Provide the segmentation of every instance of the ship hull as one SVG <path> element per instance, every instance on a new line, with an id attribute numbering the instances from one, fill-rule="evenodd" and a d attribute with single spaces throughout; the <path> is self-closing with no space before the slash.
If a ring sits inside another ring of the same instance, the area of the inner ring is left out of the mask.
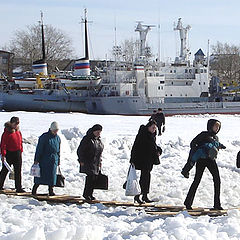
<path id="1" fill-rule="evenodd" d="M 88 113 L 97 114 L 109 114 L 132 115 L 151 115 L 153 111 L 161 107 L 167 116 L 176 115 L 183 115 L 188 114 L 192 115 L 199 114 L 240 114 L 240 102 L 209 102 L 187 103 L 182 102 L 180 103 L 169 103 L 151 102 L 147 102 L 147 99 L 139 97 L 124 97 L 126 98 L 118 97 L 100 97 L 86 100 L 86 107 Z"/>
<path id="2" fill-rule="evenodd" d="M 70 95 L 61 95 L 51 91 L 39 93 L 32 92 L 20 93 L 13 91 L 7 92 L 0 92 L 0 106 L 2 110 L 9 111 L 32 111 L 47 112 L 51 111 L 56 112 L 86 112 L 85 97 L 74 96 Z"/>

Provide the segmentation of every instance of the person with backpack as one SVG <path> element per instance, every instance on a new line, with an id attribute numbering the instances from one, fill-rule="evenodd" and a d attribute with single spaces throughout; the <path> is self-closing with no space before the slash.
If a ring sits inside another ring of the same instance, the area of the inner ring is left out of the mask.
<path id="1" fill-rule="evenodd" d="M 221 125 L 220 121 L 213 119 L 209 119 L 207 125 L 207 131 L 203 131 L 194 138 L 190 144 L 191 148 L 188 160 L 183 169 L 181 173 L 185 177 L 189 178 L 189 172 L 196 162 L 196 171 L 195 175 L 194 180 L 190 188 L 184 203 L 187 209 L 192 209 L 192 205 L 196 191 L 200 183 L 205 168 L 209 168 L 208 169 L 213 177 L 214 187 L 214 209 L 222 210 L 220 199 L 220 177 L 218 167 L 216 162 L 217 154 L 219 149 L 225 149 L 226 147 L 218 141 L 217 133 L 220 131 Z"/>
<path id="2" fill-rule="evenodd" d="M 80 172 L 86 174 L 85 187 L 84 186 L 83 196 L 86 200 L 91 201 L 96 199 L 93 195 L 94 187 L 96 183 L 98 180 L 98 175 L 100 174 L 101 170 L 102 154 L 104 146 L 102 142 L 100 137 L 102 130 L 102 126 L 99 124 L 95 124 L 93 127 L 88 130 L 86 135 L 83 137 L 77 150 L 78 160 L 80 164 Z"/>

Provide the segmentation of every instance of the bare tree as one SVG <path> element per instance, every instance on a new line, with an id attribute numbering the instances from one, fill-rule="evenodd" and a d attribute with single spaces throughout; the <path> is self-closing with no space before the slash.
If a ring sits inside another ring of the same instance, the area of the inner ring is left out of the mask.
<path id="1" fill-rule="evenodd" d="M 240 46 L 232 45 L 234 44 L 231 45 L 227 43 L 223 43 L 217 42 L 217 44 L 213 46 L 212 47 L 212 54 L 211 69 L 220 79 L 224 84 L 231 84 L 240 82 Z"/>
<path id="2" fill-rule="evenodd" d="M 12 52 L 14 52 L 16 57 L 23 59 L 25 63 L 31 63 L 42 58 L 42 46 L 41 29 L 39 25 L 29 25 L 26 30 L 20 30 L 16 31 L 14 37 L 11 41 L 9 49 Z M 72 44 L 70 38 L 61 30 L 56 28 L 51 25 L 44 25 L 46 57 L 46 61 L 51 61 L 51 63 L 55 62 L 72 57 L 73 50 L 72 49 Z"/>

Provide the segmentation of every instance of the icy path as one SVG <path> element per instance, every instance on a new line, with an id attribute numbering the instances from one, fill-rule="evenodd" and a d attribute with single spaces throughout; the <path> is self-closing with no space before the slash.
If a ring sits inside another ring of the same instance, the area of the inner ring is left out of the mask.
<path id="1" fill-rule="evenodd" d="M 228 217 L 220 217 L 213 219 L 206 217 L 193 218 L 184 213 L 177 216 L 164 219 L 152 216 L 146 216 L 144 211 L 137 212 L 132 208 L 107 208 L 99 204 L 92 206 L 85 204 L 81 206 L 49 205 L 44 202 L 28 199 L 22 199 L 0 195 L 0 239 L 18 240 L 27 239 L 55 239 L 59 240 L 64 239 L 74 240 L 81 239 L 117 239 L 141 239 L 145 240 L 152 239 L 240 239 L 240 212 L 234 210 L 230 212 Z M 79 114 L 27 113 L 23 112 L 7 113 L 1 112 L 0 130 L 2 134 L 4 124 L 12 115 L 20 116 L 22 135 L 29 142 L 24 144 L 23 165 L 23 186 L 30 190 L 33 178 L 28 174 L 32 163 L 38 136 L 48 129 L 49 124 L 53 121 L 58 121 L 61 128 L 62 149 L 61 156 L 62 171 L 66 179 L 66 187 L 62 189 L 56 189 L 56 194 L 63 194 L 82 195 L 84 181 L 84 175 L 79 173 L 79 165 L 77 161 L 76 150 L 81 139 L 89 127 L 96 123 L 103 124 L 102 138 L 105 145 L 103 157 L 103 172 L 109 176 L 110 183 L 109 191 L 96 191 L 95 196 L 100 199 L 128 201 L 132 198 L 125 197 L 122 185 L 125 181 L 131 147 L 140 125 L 147 122 L 148 117 L 103 116 Z M 155 166 L 152 175 L 150 198 L 154 199 L 161 204 L 169 204 L 182 205 L 185 197 L 194 175 L 194 168 L 191 173 L 190 179 L 184 179 L 179 172 L 187 159 L 190 140 L 201 131 L 206 129 L 207 120 L 211 117 L 218 118 L 222 123 L 222 128 L 219 134 L 220 142 L 227 146 L 227 150 L 223 150 L 219 153 L 218 162 L 222 183 L 221 194 L 222 204 L 224 208 L 240 206 L 240 172 L 235 166 L 236 155 L 240 148 L 239 124 L 240 120 L 240 115 L 228 115 L 208 116 L 183 116 L 167 117 L 166 122 L 166 134 L 156 140 L 164 150 L 161 159 L 161 165 Z M 213 207 L 213 183 L 210 175 L 206 170 L 194 201 L 194 206 Z M 13 181 L 7 180 L 4 187 L 13 187 Z M 39 188 L 39 192 L 46 192 L 47 188 L 43 186 Z"/>

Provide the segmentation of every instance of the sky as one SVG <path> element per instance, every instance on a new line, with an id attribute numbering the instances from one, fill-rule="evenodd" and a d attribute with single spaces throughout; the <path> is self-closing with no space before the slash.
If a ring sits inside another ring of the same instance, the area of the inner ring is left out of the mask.
<path id="1" fill-rule="evenodd" d="M 116 27 L 116 34 L 117 46 L 127 39 L 138 39 L 139 33 L 135 32 L 136 22 L 141 20 L 145 24 L 151 24 L 156 25 L 149 33 L 147 37 L 147 44 L 152 47 L 152 51 L 156 56 L 160 48 L 160 54 L 162 61 L 172 61 L 179 52 L 180 45 L 179 34 L 173 30 L 174 23 L 177 23 L 178 18 L 182 18 L 184 26 L 190 25 L 191 29 L 189 33 L 189 45 L 192 57 L 200 47 L 207 55 L 207 43 L 209 38 L 211 46 L 218 42 L 234 44 L 240 45 L 240 16 L 239 14 L 240 4 L 239 0 L 176 0 L 150 0 L 146 1 L 138 0 L 62 0 L 0 0 L 0 17 L 1 27 L 0 48 L 7 46 L 17 30 L 24 30 L 28 25 L 37 24 L 40 18 L 40 9 L 44 14 L 44 23 L 52 25 L 62 30 L 71 38 L 75 56 L 82 57 L 84 53 L 83 42 L 83 27 L 81 23 L 81 19 L 84 14 L 84 8 L 88 8 L 88 20 L 93 22 L 89 24 L 90 50 L 90 59 L 109 59 L 111 50 L 115 42 L 115 25 Z M 160 24 L 160 32 L 157 26 Z M 160 39 L 160 47 L 159 43 L 158 39 Z"/>

